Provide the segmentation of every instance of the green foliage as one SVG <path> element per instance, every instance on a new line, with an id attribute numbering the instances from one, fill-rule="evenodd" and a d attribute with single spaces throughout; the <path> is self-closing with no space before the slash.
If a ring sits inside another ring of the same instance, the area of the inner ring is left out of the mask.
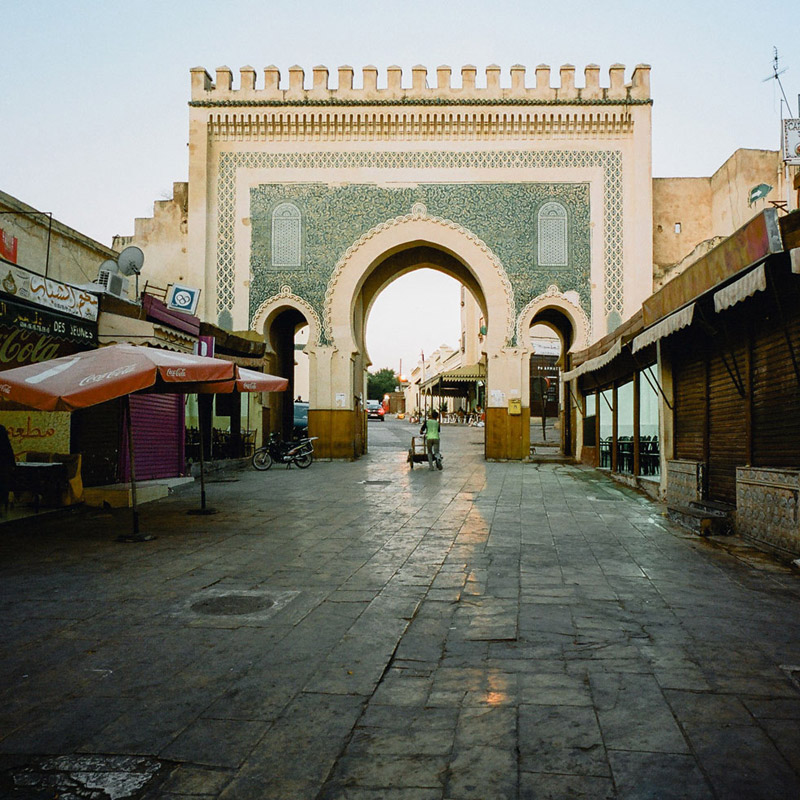
<path id="1" fill-rule="evenodd" d="M 382 368 L 373 373 L 368 373 L 367 398 L 372 399 L 382 400 L 385 394 L 393 392 L 400 381 L 393 370 L 389 368 Z"/>

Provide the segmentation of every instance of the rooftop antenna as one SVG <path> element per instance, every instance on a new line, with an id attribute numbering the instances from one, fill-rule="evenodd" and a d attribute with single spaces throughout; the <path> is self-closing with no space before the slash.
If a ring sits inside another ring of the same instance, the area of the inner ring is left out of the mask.
<path id="1" fill-rule="evenodd" d="M 780 80 L 780 75 L 784 74 L 789 69 L 787 68 L 779 69 L 779 57 L 777 47 L 773 47 L 774 54 L 773 61 L 773 74 L 762 80 L 762 82 L 765 82 L 773 80 L 777 81 L 782 97 L 782 103 L 785 102 L 787 108 L 790 116 L 793 116 L 791 108 Z"/>

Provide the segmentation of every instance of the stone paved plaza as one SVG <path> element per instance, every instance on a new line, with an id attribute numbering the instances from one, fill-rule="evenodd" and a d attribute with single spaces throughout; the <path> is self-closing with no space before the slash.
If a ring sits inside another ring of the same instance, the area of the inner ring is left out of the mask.
<path id="1" fill-rule="evenodd" d="M 0 531 L 0 592 L 3 624 L 0 723 L 0 796 L 11 798 L 223 798 L 227 800 L 511 800 L 515 798 L 799 798 L 800 790 L 800 575 L 733 542 L 720 548 L 668 523 L 661 507 L 592 470 L 557 464 L 485 463 L 480 429 L 444 428 L 445 471 L 409 470 L 404 456 L 413 427 L 391 419 L 369 424 L 371 454 L 357 463 L 315 463 L 310 469 L 231 472 L 207 485 L 214 516 L 186 515 L 200 503 L 196 486 L 142 507 L 142 529 L 159 537 L 148 543 L 122 544 L 114 539 L 129 527 L 129 512 L 86 510 Z"/>

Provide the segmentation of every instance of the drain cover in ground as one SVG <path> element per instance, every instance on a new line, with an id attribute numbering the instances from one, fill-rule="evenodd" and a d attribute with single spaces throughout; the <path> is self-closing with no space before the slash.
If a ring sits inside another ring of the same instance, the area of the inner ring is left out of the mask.
<path id="1" fill-rule="evenodd" d="M 201 614 L 216 615 L 240 615 L 251 614 L 271 608 L 275 604 L 272 599 L 264 595 L 251 595 L 229 594 L 203 599 L 191 605 L 191 610 Z"/>
<path id="2" fill-rule="evenodd" d="M 387 480 L 366 480 L 361 482 L 366 485 L 389 485 L 393 481 Z"/>
<path id="3" fill-rule="evenodd" d="M 237 627 L 241 625 L 263 624 L 287 605 L 300 592 L 289 590 L 252 589 L 248 588 L 216 587 L 206 588 L 186 598 L 172 613 L 177 616 L 183 616 L 191 619 L 193 625 L 209 625 L 213 627 Z"/>

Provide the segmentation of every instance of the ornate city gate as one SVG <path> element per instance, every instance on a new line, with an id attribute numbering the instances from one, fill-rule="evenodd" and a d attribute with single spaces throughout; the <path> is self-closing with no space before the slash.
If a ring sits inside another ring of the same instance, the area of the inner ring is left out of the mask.
<path id="1" fill-rule="evenodd" d="M 202 67 L 192 71 L 188 246 L 189 280 L 205 287 L 206 316 L 227 329 L 252 328 L 266 337 L 276 373 L 292 368 L 294 331 L 309 324 L 310 404 L 309 427 L 320 438 L 319 455 L 352 459 L 363 452 L 361 417 L 367 359 L 364 334 L 368 313 L 379 292 L 398 276 L 423 266 L 441 270 L 465 284 L 487 323 L 482 348 L 487 367 L 486 457 L 519 459 L 528 455 L 530 325 L 543 320 L 558 332 L 566 349 L 583 346 L 614 327 L 650 293 L 652 273 L 649 68 L 638 66 L 626 85 L 623 66 L 610 69 L 610 86 L 600 87 L 598 67 L 586 67 L 584 88 L 575 87 L 574 67 L 561 67 L 559 87 L 551 87 L 549 68 L 537 67 L 535 87 L 526 88 L 524 67 L 511 68 L 511 88 L 500 88 L 500 68 L 486 69 L 486 88 L 477 88 L 475 67 L 464 67 L 460 87 L 451 87 L 450 68 L 437 68 L 437 88 L 427 89 L 425 68 L 412 69 L 412 87 L 403 88 L 400 68 L 389 68 L 386 89 L 377 87 L 377 69 L 364 68 L 363 88 L 353 88 L 353 69 L 340 67 L 337 89 L 328 89 L 328 69 L 315 67 L 310 89 L 300 68 L 290 68 L 288 87 L 281 88 L 277 68 L 266 68 L 263 88 L 256 89 L 256 71 L 243 67 L 240 88 L 232 89 L 232 71 L 220 67 L 214 82 Z M 271 425 L 290 414 L 275 399 Z"/>

